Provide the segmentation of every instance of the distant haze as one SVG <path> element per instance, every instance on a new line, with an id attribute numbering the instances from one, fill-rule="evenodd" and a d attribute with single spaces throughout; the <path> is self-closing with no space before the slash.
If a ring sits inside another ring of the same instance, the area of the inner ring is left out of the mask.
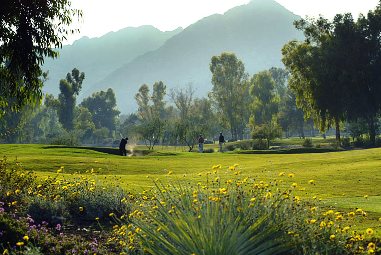
<path id="1" fill-rule="evenodd" d="M 42 91 L 58 96 L 59 90 L 59 80 L 63 78 L 75 67 L 87 74 L 77 102 L 95 92 L 112 88 L 115 92 L 119 109 L 123 114 L 135 111 L 137 107 L 134 97 L 141 85 L 145 83 L 151 86 L 156 81 L 163 81 L 168 91 L 173 88 L 178 88 L 192 83 L 198 97 L 205 97 L 212 88 L 209 66 L 211 57 L 226 51 L 233 52 L 244 62 L 247 72 L 251 74 L 274 67 L 282 67 L 281 50 L 284 44 L 293 39 L 303 39 L 302 33 L 293 27 L 293 21 L 301 18 L 295 9 L 314 3 L 310 9 L 305 9 L 305 14 L 323 11 L 324 7 L 330 5 L 324 13 L 335 13 L 335 8 L 341 13 L 352 10 L 353 15 L 357 16 L 359 12 L 367 13 L 368 9 L 375 9 L 377 0 L 361 0 L 361 7 L 354 1 L 331 0 L 329 5 L 328 0 L 312 1 L 302 1 L 294 6 L 294 10 L 289 10 L 291 4 L 299 2 L 295 0 L 252 0 L 245 4 L 243 0 L 229 1 L 218 0 L 200 1 L 151 1 L 145 0 L 137 2 L 110 0 L 103 6 L 96 0 L 74 1 L 85 6 L 87 1 L 91 1 L 90 9 L 83 8 L 85 13 L 84 24 L 94 30 L 91 33 L 82 28 L 82 35 L 87 32 L 88 37 L 83 37 L 72 44 L 64 46 L 60 51 L 60 58 L 53 60 L 47 58 L 43 70 L 49 70 L 49 78 Z M 214 12 L 212 6 L 218 6 L 223 14 L 215 14 L 207 16 L 206 12 Z M 120 26 L 128 26 L 120 29 L 108 27 L 110 23 Z M 138 26 L 138 22 L 154 24 L 149 26 Z M 132 9 L 140 19 L 133 20 Z M 223 10 L 234 3 L 239 6 Z M 103 12 L 96 13 L 97 8 L 103 8 Z M 173 30 L 164 24 L 173 24 Z M 193 18 L 198 19 L 189 24 Z M 146 4 L 143 9 L 141 2 Z"/>
<path id="2" fill-rule="evenodd" d="M 137 27 L 143 25 L 151 25 L 163 31 L 170 31 L 180 27 L 185 28 L 204 17 L 217 13 L 221 14 L 233 7 L 238 5 L 247 4 L 250 0 L 143 0 L 110 0 L 106 1 L 100 0 L 74 0 L 73 7 L 83 10 L 84 14 L 83 21 L 75 26 L 80 28 L 81 33 L 70 37 L 66 43 L 66 45 L 83 36 L 94 37 L 99 37 L 111 31 L 115 31 L 127 27 Z M 326 17 L 331 18 L 338 13 L 350 12 L 356 17 L 361 13 L 365 13 L 369 10 L 374 8 L 378 4 L 378 0 L 278 0 L 276 1 L 295 14 L 301 16 L 317 16 L 321 14 Z"/>

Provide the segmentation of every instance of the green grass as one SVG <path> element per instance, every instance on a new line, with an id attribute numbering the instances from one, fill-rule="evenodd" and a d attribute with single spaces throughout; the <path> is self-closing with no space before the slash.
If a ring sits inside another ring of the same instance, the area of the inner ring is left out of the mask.
<path id="1" fill-rule="evenodd" d="M 97 172 L 96 178 L 105 182 L 110 182 L 132 191 L 139 191 L 148 187 L 152 186 L 152 179 L 158 178 L 164 181 L 180 180 L 194 182 L 205 178 L 206 173 L 211 172 L 211 166 L 218 164 L 222 165 L 221 175 L 229 179 L 226 168 L 235 163 L 239 164 L 242 175 L 260 179 L 277 179 L 279 172 L 294 173 L 295 177 L 288 181 L 298 183 L 299 193 L 304 199 L 317 195 L 327 205 L 350 209 L 360 207 L 367 210 L 375 218 L 381 216 L 381 149 L 372 149 L 325 153 L 285 154 L 258 154 L 208 153 L 202 154 L 185 152 L 185 148 L 157 147 L 161 152 L 150 156 L 132 157 L 125 157 L 104 153 L 92 148 L 69 148 L 57 146 L 35 145 L 14 145 L 2 144 L 0 148 L 0 155 L 6 156 L 9 161 L 18 161 L 28 170 L 35 171 L 39 177 L 43 177 L 55 174 L 57 169 L 64 165 L 64 173 L 68 175 L 93 169 Z M 310 179 L 316 180 L 315 185 L 307 184 Z M 168 170 L 173 171 L 173 175 L 167 176 Z M 363 195 L 368 195 L 367 200 Z M 285 176 L 284 179 L 291 179 Z"/>

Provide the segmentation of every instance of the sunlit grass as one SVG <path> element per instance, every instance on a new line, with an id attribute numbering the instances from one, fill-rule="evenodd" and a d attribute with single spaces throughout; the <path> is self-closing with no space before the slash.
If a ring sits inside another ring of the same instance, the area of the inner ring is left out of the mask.
<path id="1" fill-rule="evenodd" d="M 139 191 L 153 186 L 152 180 L 158 179 L 164 182 L 176 180 L 195 183 L 204 178 L 211 170 L 211 166 L 221 163 L 223 170 L 235 163 L 239 163 L 242 176 L 249 176 L 255 178 L 269 180 L 276 178 L 279 172 L 294 173 L 293 181 L 298 184 L 297 193 L 304 198 L 319 197 L 328 206 L 350 209 L 361 207 L 370 213 L 374 219 L 381 217 L 381 149 L 358 150 L 339 152 L 307 154 L 279 154 L 275 155 L 265 154 L 258 154 L 246 155 L 230 153 L 189 153 L 179 148 L 167 147 L 161 151 L 168 152 L 168 156 L 123 157 L 116 155 L 111 155 L 84 148 L 73 148 L 49 147 L 42 145 L 0 145 L 0 154 L 8 157 L 9 162 L 16 160 L 22 164 L 25 169 L 35 171 L 40 178 L 55 174 L 57 169 L 64 165 L 64 176 L 79 173 L 85 174 L 93 168 L 96 173 L 96 178 L 103 183 L 117 185 L 130 191 Z M 309 184 L 309 180 L 315 180 L 314 184 Z M 161 150 L 162 146 L 156 148 Z"/>

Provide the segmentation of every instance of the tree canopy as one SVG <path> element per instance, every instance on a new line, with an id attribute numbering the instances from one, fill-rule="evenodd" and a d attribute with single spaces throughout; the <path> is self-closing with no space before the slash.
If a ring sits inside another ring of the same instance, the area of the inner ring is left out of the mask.
<path id="1" fill-rule="evenodd" d="M 320 129 L 324 130 L 334 123 L 336 128 L 336 138 L 340 141 L 340 122 L 347 120 L 355 120 L 364 117 L 368 123 L 370 140 L 374 145 L 376 130 L 376 118 L 381 109 L 381 75 L 379 71 L 381 67 L 381 6 L 380 3 L 374 11 L 370 11 L 366 17 L 361 15 L 356 22 L 350 14 L 336 15 L 332 22 L 322 17 L 315 19 L 295 21 L 295 26 L 304 32 L 306 39 L 302 42 L 292 41 L 285 45 L 282 51 L 283 55 L 283 62 L 291 75 L 289 84 L 296 96 L 298 106 L 302 108 L 307 118 L 311 116 L 320 124 Z"/>
<path id="2" fill-rule="evenodd" d="M 210 70 L 212 73 L 212 81 L 213 87 L 210 96 L 218 110 L 222 124 L 230 130 L 234 140 L 241 138 L 245 127 L 245 124 L 248 118 L 248 113 L 247 106 L 249 102 L 249 98 L 247 76 L 243 62 L 237 58 L 235 54 L 225 52 L 218 56 L 213 56 L 210 65 Z"/>
<path id="3" fill-rule="evenodd" d="M 24 104 L 39 102 L 42 97 L 42 82 L 40 78 L 42 74 L 41 66 L 44 62 L 44 57 L 57 57 L 58 53 L 53 49 L 60 47 L 68 34 L 75 32 L 70 26 L 74 17 L 81 17 L 82 13 L 78 10 L 72 9 L 70 0 L 2 0 L 0 11 L 0 117 L 7 111 L 19 110 Z"/>

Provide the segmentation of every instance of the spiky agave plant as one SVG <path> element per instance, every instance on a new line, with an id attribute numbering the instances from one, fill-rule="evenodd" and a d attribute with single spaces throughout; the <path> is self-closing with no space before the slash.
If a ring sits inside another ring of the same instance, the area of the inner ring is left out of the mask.
<path id="1" fill-rule="evenodd" d="M 229 188 L 204 188 L 199 187 L 195 190 L 179 185 L 164 186 L 157 184 L 156 188 L 155 203 L 149 208 L 158 208 L 154 210 L 144 212 L 145 217 L 136 220 L 135 224 L 142 230 L 139 235 L 144 250 L 153 255 L 164 255 L 173 254 L 188 255 L 192 254 L 203 255 L 218 255 L 283 254 L 288 248 L 283 241 L 283 232 L 280 226 L 273 221 L 276 207 L 276 199 L 266 199 L 262 189 L 257 191 L 257 198 L 234 185 Z"/>

